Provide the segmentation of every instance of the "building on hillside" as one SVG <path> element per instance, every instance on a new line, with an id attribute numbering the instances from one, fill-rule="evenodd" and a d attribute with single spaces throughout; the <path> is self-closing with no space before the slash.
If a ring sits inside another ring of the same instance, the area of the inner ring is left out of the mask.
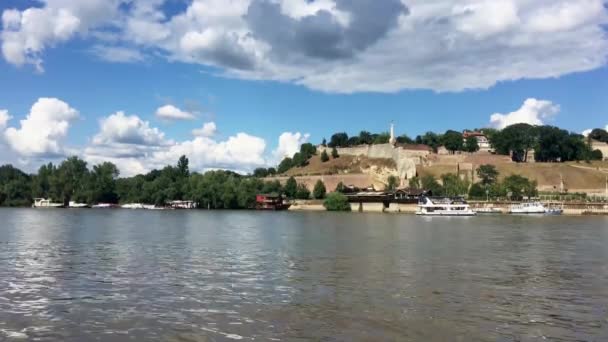
<path id="1" fill-rule="evenodd" d="M 471 136 L 476 138 L 479 147 L 479 151 L 484 152 L 491 152 L 492 149 L 489 140 L 485 134 L 481 131 L 472 131 L 464 130 L 463 133 L 463 139 L 466 143 L 466 139 Z"/>
<path id="2" fill-rule="evenodd" d="M 608 143 L 603 142 L 591 139 L 590 144 L 591 149 L 593 150 L 597 150 L 601 151 L 603 156 L 603 160 L 608 160 Z"/>

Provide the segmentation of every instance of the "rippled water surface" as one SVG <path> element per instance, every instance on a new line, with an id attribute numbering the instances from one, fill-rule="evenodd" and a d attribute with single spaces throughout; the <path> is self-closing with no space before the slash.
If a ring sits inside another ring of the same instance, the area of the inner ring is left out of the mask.
<path id="1" fill-rule="evenodd" d="M 608 218 L 530 217 L 423 218 L 402 215 L 177 211 L 75 210 L 0 209 L 0 340 L 77 341 L 224 341 L 228 340 L 295 341 L 608 341 Z"/>

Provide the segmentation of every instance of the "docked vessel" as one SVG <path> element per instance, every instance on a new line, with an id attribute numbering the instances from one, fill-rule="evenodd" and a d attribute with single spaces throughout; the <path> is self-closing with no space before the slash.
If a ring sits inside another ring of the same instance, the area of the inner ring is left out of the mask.
<path id="1" fill-rule="evenodd" d="M 79 203 L 72 201 L 70 201 L 68 205 L 68 208 L 90 208 L 90 206 L 88 204 L 84 203 Z"/>
<path id="2" fill-rule="evenodd" d="M 259 210 L 276 210 L 274 211 L 286 210 L 290 208 L 291 204 L 287 203 L 281 195 L 267 194 L 260 194 L 256 196 L 256 209 Z"/>
<path id="3" fill-rule="evenodd" d="M 61 208 L 65 207 L 63 203 L 55 203 L 50 200 L 51 199 L 39 198 L 35 198 L 32 207 L 35 208 Z"/>
<path id="4" fill-rule="evenodd" d="M 554 207 L 548 208 L 540 202 L 524 202 L 526 203 L 515 204 L 510 207 L 509 212 L 511 214 L 535 214 L 560 215 L 564 212 L 562 208 Z"/>
<path id="5" fill-rule="evenodd" d="M 416 215 L 429 216 L 475 216 L 476 212 L 472 210 L 465 200 L 461 198 L 439 198 L 421 197 L 417 208 Z"/>
<path id="6" fill-rule="evenodd" d="M 493 207 L 480 207 L 473 209 L 477 214 L 501 214 L 502 212 L 503 211 L 499 208 Z"/>

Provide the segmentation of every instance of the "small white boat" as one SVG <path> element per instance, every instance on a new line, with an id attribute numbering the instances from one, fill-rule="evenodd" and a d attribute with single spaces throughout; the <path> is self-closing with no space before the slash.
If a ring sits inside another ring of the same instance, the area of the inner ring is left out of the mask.
<path id="1" fill-rule="evenodd" d="M 88 204 L 84 203 L 79 203 L 72 201 L 70 201 L 68 205 L 68 208 L 89 208 L 90 206 Z"/>
<path id="2" fill-rule="evenodd" d="M 33 203 L 32 208 L 61 208 L 65 207 L 63 203 L 53 203 L 51 200 L 43 198 L 35 198 Z"/>
<path id="3" fill-rule="evenodd" d="M 98 203 L 100 204 L 93 205 L 92 208 L 101 209 L 106 209 L 115 207 L 116 205 L 108 203 Z"/>
<path id="4" fill-rule="evenodd" d="M 491 207 L 482 207 L 473 209 L 477 214 L 501 214 L 502 212 L 503 211 L 499 208 Z"/>
<path id="5" fill-rule="evenodd" d="M 560 215 L 564 212 L 562 208 L 549 208 L 545 207 L 542 203 L 538 202 L 523 202 L 525 203 L 515 204 L 510 207 L 509 212 L 511 214 L 529 214 L 556 215 Z"/>
<path id="6" fill-rule="evenodd" d="M 127 203 L 129 204 L 125 204 L 121 205 L 121 208 L 126 209 L 145 209 L 144 204 L 138 203 Z"/>
<path id="7" fill-rule="evenodd" d="M 421 197 L 416 214 L 416 215 L 429 216 L 476 216 L 476 212 L 471 209 L 467 202 L 462 199 L 440 198 Z"/>

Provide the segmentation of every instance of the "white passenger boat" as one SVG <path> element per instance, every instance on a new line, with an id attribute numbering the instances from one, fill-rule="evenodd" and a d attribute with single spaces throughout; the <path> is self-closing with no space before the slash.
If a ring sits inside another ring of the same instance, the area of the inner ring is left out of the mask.
<path id="1" fill-rule="evenodd" d="M 79 203 L 72 201 L 70 201 L 68 207 L 71 208 L 90 208 L 90 206 L 88 204 L 84 203 Z"/>
<path id="2" fill-rule="evenodd" d="M 65 207 L 63 203 L 53 203 L 51 200 L 43 198 L 35 198 L 32 207 L 35 208 L 61 208 Z"/>
<path id="3" fill-rule="evenodd" d="M 127 203 L 129 204 L 125 204 L 121 205 L 121 208 L 126 209 L 145 209 L 144 204 L 138 203 Z"/>
<path id="4" fill-rule="evenodd" d="M 481 207 L 473 209 L 477 214 L 501 214 L 502 212 L 503 211 L 499 208 L 493 207 Z"/>
<path id="5" fill-rule="evenodd" d="M 416 215 L 429 216 L 475 216 L 476 214 L 464 200 L 460 198 L 456 199 L 448 198 L 439 198 L 421 197 L 416 214 Z"/>
<path id="6" fill-rule="evenodd" d="M 523 202 L 525 203 L 515 204 L 510 207 L 509 212 L 511 214 L 534 214 L 561 215 L 564 209 L 555 207 L 550 208 L 544 207 L 546 206 L 539 202 Z"/>
<path id="7" fill-rule="evenodd" d="M 107 209 L 117 207 L 117 205 L 108 203 L 98 203 L 100 204 L 93 205 L 92 208 L 101 209 Z"/>

